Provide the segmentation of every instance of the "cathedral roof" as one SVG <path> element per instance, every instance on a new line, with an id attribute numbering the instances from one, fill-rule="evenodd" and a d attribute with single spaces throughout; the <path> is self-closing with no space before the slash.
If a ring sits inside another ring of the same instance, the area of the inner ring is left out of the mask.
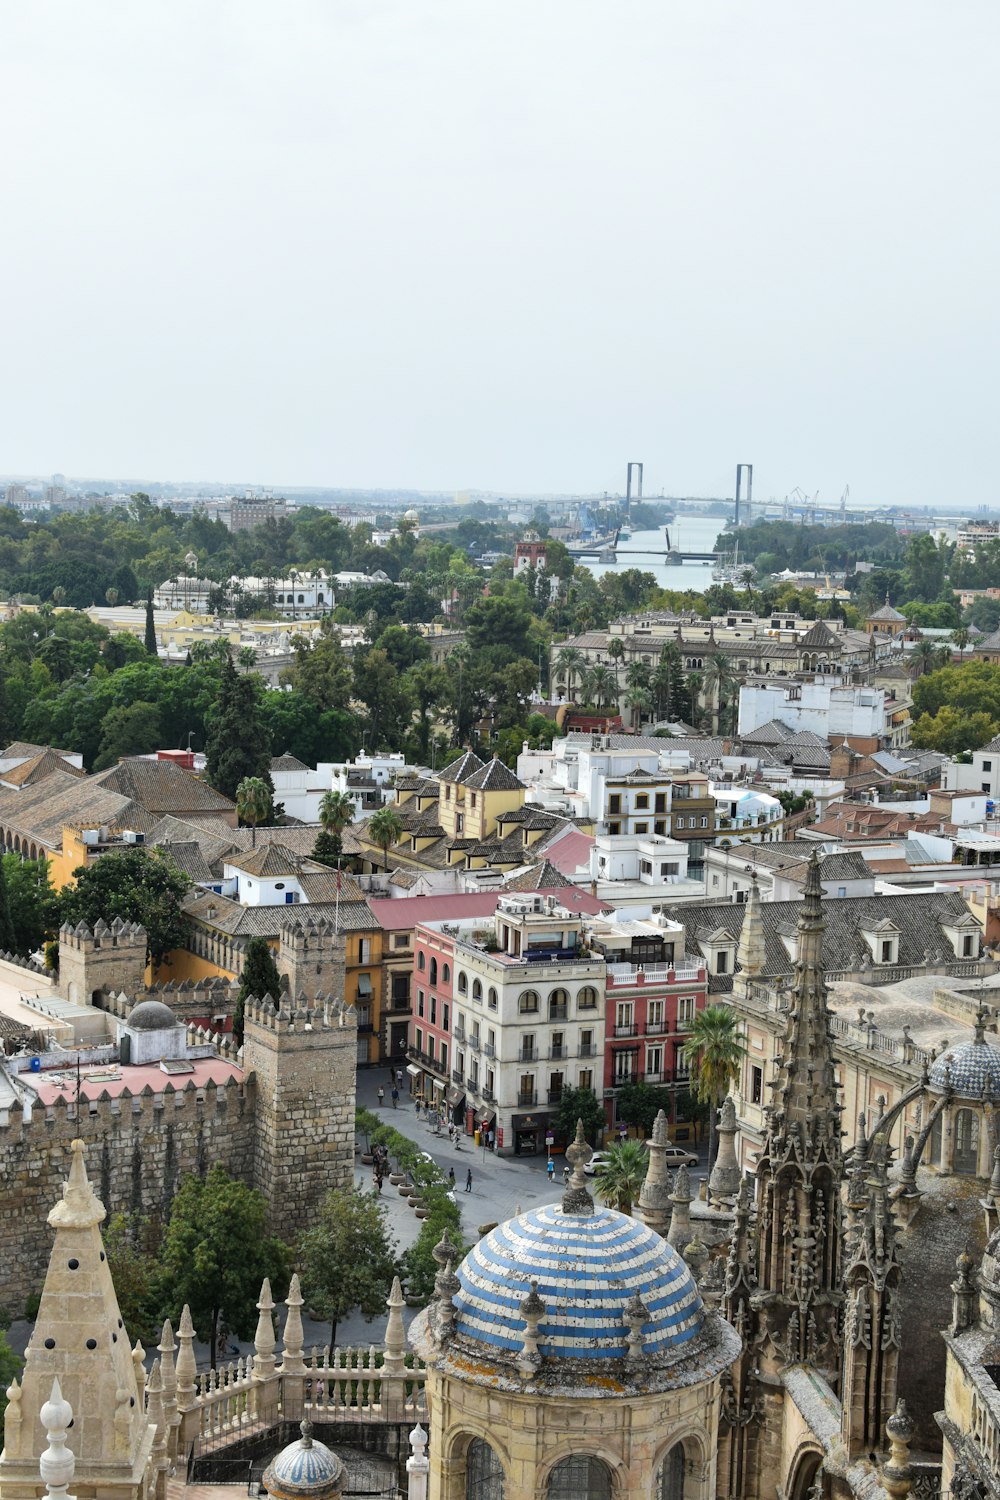
<path id="1" fill-rule="evenodd" d="M 656 1232 L 640 1222 L 604 1206 L 587 1213 L 570 1213 L 550 1204 L 501 1224 L 476 1244 L 456 1270 L 461 1289 L 455 1296 L 457 1334 L 499 1351 L 517 1351 L 521 1346 L 526 1324 L 519 1308 L 533 1281 L 546 1310 L 538 1330 L 538 1350 L 543 1357 L 621 1359 L 626 1355 L 626 1304 L 638 1293 L 650 1314 L 643 1330 L 643 1353 L 661 1356 L 693 1339 L 702 1328 L 705 1307 L 685 1261 Z"/>

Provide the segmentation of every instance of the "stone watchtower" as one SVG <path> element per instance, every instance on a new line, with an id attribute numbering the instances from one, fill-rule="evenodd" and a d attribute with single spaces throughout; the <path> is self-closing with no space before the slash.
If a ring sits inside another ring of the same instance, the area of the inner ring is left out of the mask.
<path id="1" fill-rule="evenodd" d="M 65 922 L 59 932 L 59 968 L 60 986 L 69 1001 L 89 1005 L 100 991 L 108 990 L 115 994 L 122 992 L 132 996 L 144 989 L 147 957 L 147 932 L 141 925 L 127 923 L 118 918 L 109 926 L 99 918 L 92 931 L 82 920 L 75 928 Z"/>
<path id="2" fill-rule="evenodd" d="M 321 995 L 340 1000 L 344 997 L 346 958 L 346 940 L 344 934 L 337 932 L 334 923 L 326 919 L 295 916 L 287 920 L 281 928 L 279 949 L 276 958 L 279 973 L 286 980 L 289 995 L 314 1003 Z"/>
<path id="3" fill-rule="evenodd" d="M 253 1181 L 268 1199 L 273 1229 L 284 1235 L 307 1227 L 326 1190 L 350 1186 L 353 1181 L 357 1030 L 356 1011 L 341 1001 L 318 996 L 312 1005 L 302 1000 L 292 1003 L 283 994 L 277 1013 L 270 999 L 246 1002 L 243 1062 L 248 1077 L 253 1074 L 255 1093 Z"/>

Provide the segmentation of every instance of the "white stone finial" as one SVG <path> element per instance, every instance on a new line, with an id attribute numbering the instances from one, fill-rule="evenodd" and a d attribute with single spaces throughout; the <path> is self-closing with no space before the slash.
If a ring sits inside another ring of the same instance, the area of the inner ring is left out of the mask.
<path id="1" fill-rule="evenodd" d="M 46 1431 L 48 1445 L 39 1457 L 39 1471 L 48 1495 L 55 1500 L 71 1500 L 68 1494 L 68 1486 L 74 1475 L 75 1459 L 71 1450 L 66 1447 L 65 1441 L 73 1415 L 71 1406 L 62 1396 L 59 1381 L 55 1378 L 52 1385 L 50 1397 L 40 1408 L 39 1417 Z"/>
<path id="2" fill-rule="evenodd" d="M 426 1500 L 429 1469 L 429 1461 L 426 1451 L 428 1439 L 426 1431 L 418 1424 L 409 1433 L 411 1455 L 406 1462 L 408 1484 L 407 1491 L 407 1500 Z"/>
<path id="3" fill-rule="evenodd" d="M 287 1310 L 283 1336 L 282 1371 L 287 1374 L 298 1374 L 304 1372 L 303 1343 L 304 1337 L 301 1312 L 304 1301 L 301 1293 L 299 1276 L 297 1273 L 292 1276 L 285 1301 Z"/>
<path id="4" fill-rule="evenodd" d="M 268 1278 L 264 1278 L 257 1306 L 259 1315 L 255 1338 L 254 1373 L 260 1380 L 274 1374 L 276 1341 L 273 1320 L 274 1303 Z"/>

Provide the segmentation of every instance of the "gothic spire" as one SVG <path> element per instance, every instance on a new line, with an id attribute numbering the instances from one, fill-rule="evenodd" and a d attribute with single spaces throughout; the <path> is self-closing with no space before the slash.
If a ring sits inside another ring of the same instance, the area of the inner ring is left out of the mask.
<path id="1" fill-rule="evenodd" d="M 805 1360 L 822 1369 L 833 1370 L 837 1356 L 839 1307 L 843 1297 L 840 1272 L 842 1242 L 840 1188 L 843 1171 L 839 1105 L 832 1057 L 822 951 L 824 925 L 819 862 L 816 853 L 811 856 L 797 928 L 797 951 L 785 1040 L 758 1164 L 757 1263 L 762 1315 L 755 1333 L 761 1364 L 776 1370 L 790 1362 Z"/>
<path id="2" fill-rule="evenodd" d="M 802 906 L 797 926 L 797 951 L 787 1030 L 767 1135 L 781 1151 L 791 1135 L 822 1141 L 825 1156 L 840 1165 L 840 1120 L 830 1034 L 822 948 L 824 922 L 819 860 L 815 850 L 810 858 Z"/>
<path id="3" fill-rule="evenodd" d="M 900 1270 L 897 1255 L 896 1225 L 890 1201 L 885 1144 L 879 1144 L 866 1166 L 864 1186 L 852 1181 L 852 1228 L 845 1256 L 844 1284 L 846 1297 L 842 1381 L 842 1435 L 852 1459 L 879 1446 L 882 1427 L 894 1409 L 897 1395 L 898 1336 L 896 1324 L 896 1301 Z"/>
<path id="4" fill-rule="evenodd" d="M 756 874 L 751 878 L 751 887 L 745 908 L 736 957 L 737 965 L 737 985 L 745 992 L 749 980 L 762 974 L 765 968 L 765 939 Z"/>

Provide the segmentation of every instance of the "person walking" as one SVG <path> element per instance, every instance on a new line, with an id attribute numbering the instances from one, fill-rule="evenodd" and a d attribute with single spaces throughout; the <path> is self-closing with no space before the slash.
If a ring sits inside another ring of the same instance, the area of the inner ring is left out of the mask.
<path id="1" fill-rule="evenodd" d="M 465 1186 L 465 1193 L 471 1193 L 472 1189 L 472 1175 L 471 1168 L 468 1168 Z"/>
<path id="2" fill-rule="evenodd" d="M 397 1069 L 396 1074 L 396 1083 L 398 1088 L 401 1089 L 403 1084 L 403 1074 L 402 1069 Z"/>
<path id="3" fill-rule="evenodd" d="M 395 1110 L 398 1106 L 399 1093 L 398 1089 L 394 1086 L 391 1094 L 392 1106 Z"/>
<path id="4" fill-rule="evenodd" d="M 550 1182 L 554 1181 L 555 1169 L 554 1162 L 550 1156 L 547 1162 L 547 1175 Z"/>
<path id="5" fill-rule="evenodd" d="M 378 1107 L 382 1108 L 384 1104 L 384 1088 L 380 1085 L 377 1092 L 377 1097 Z"/>
<path id="6" fill-rule="evenodd" d="M 454 1167 L 452 1166 L 449 1170 L 448 1176 L 449 1180 L 449 1185 L 451 1189 L 455 1189 L 456 1185 L 456 1176 Z"/>

